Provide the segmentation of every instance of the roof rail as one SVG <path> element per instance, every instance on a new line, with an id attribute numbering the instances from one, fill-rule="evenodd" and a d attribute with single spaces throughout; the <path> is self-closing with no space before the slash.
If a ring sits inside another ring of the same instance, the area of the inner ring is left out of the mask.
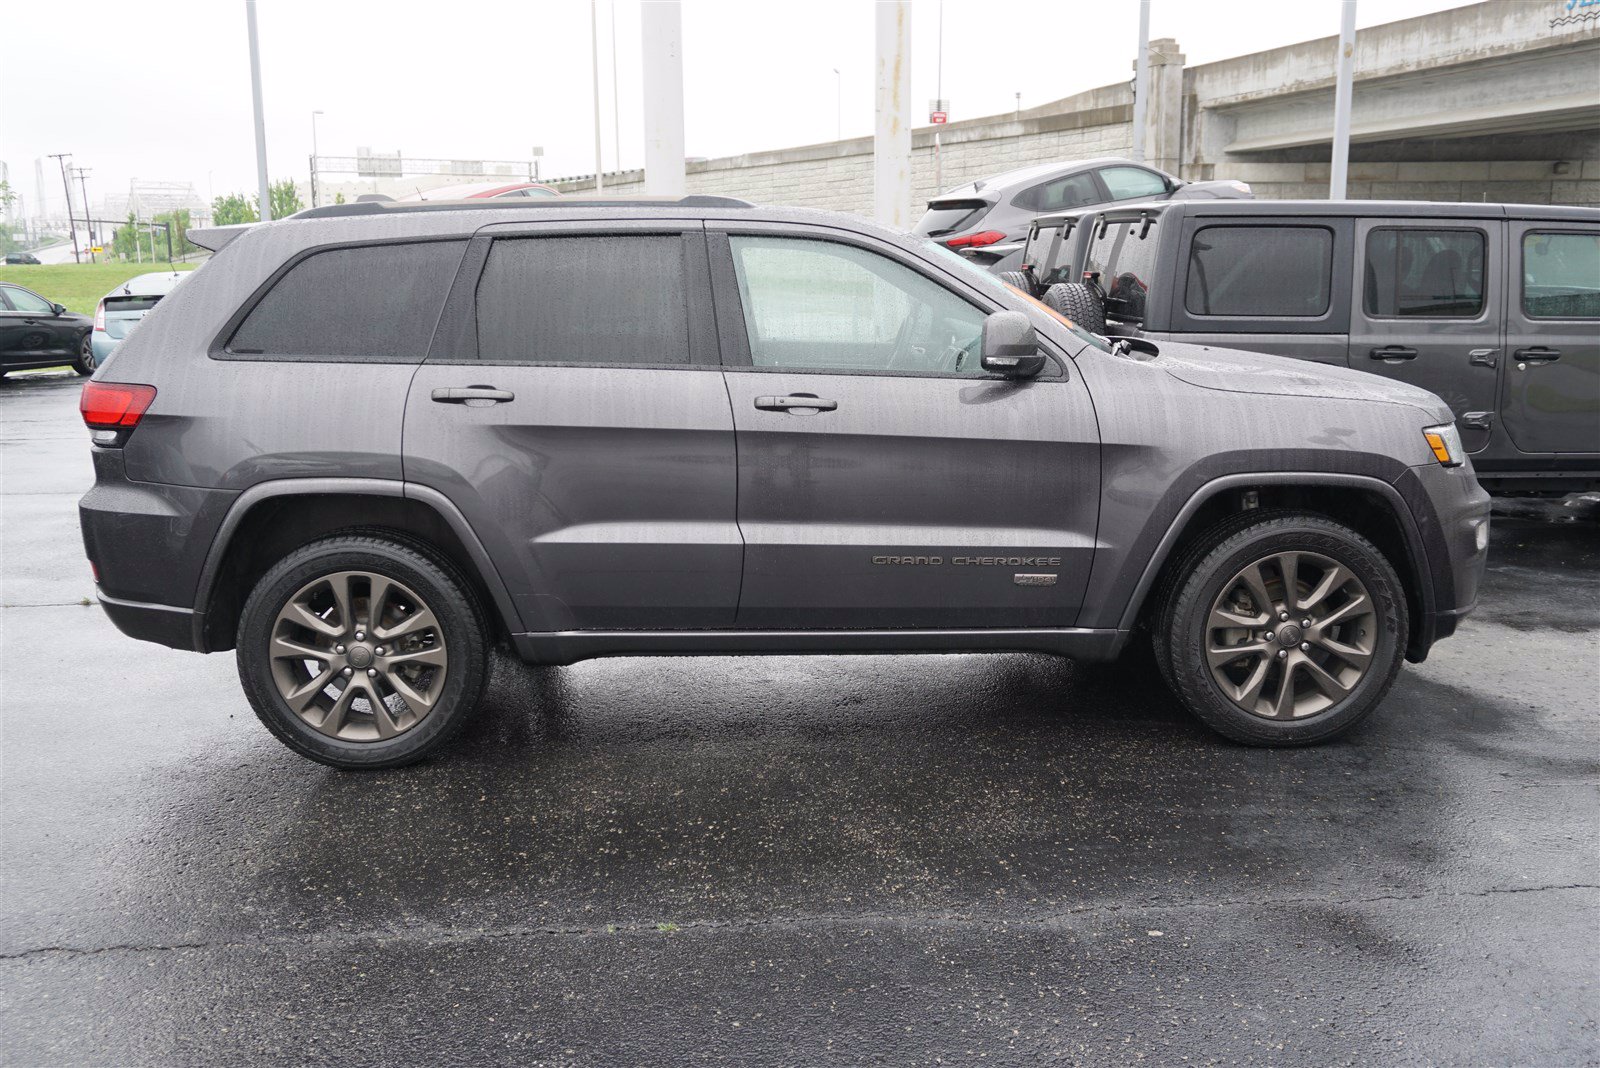
<path id="1" fill-rule="evenodd" d="M 423 201 L 363 200 L 353 203 L 326 205 L 301 211 L 290 217 L 297 219 L 312 219 L 420 212 L 476 210 L 543 210 L 571 208 L 617 207 L 750 208 L 756 206 L 749 201 L 720 195 L 691 194 L 679 197 L 633 197 L 619 198 L 597 197 L 487 198 L 447 201 Z"/>

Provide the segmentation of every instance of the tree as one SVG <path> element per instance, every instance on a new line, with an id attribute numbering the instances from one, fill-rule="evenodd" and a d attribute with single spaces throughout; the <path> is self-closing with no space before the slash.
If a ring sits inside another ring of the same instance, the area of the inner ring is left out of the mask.
<path id="1" fill-rule="evenodd" d="M 334 203 L 337 205 L 341 205 L 347 202 L 343 192 L 337 192 L 335 198 Z"/>
<path id="2" fill-rule="evenodd" d="M 292 179 L 284 179 L 269 186 L 270 207 L 273 220 L 284 218 L 303 210 L 304 206 L 299 197 Z"/>
<path id="3" fill-rule="evenodd" d="M 256 222 L 259 218 L 258 212 L 252 200 L 241 193 L 232 193 L 214 198 L 212 205 L 212 225 L 231 225 Z"/>

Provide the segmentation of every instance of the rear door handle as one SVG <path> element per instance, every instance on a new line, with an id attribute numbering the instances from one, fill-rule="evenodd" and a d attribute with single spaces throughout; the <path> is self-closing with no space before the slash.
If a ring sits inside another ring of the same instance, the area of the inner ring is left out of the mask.
<path id="1" fill-rule="evenodd" d="M 838 401 L 822 399 L 810 394 L 793 394 L 784 396 L 758 396 L 755 400 L 755 407 L 760 410 L 775 411 L 807 410 L 803 414 L 814 414 L 818 412 L 837 410 Z"/>
<path id="2" fill-rule="evenodd" d="M 514 393 L 510 391 L 482 385 L 436 388 L 432 390 L 431 397 L 434 402 L 468 404 L 474 402 L 480 402 L 489 404 L 507 402 L 514 400 Z"/>
<path id="3" fill-rule="evenodd" d="M 1418 354 L 1417 349 L 1394 345 L 1371 349 L 1370 358 L 1380 360 L 1410 360 L 1416 358 Z"/>
<path id="4" fill-rule="evenodd" d="M 1560 350 L 1540 346 L 1515 350 L 1515 356 L 1519 361 L 1528 362 L 1548 362 L 1558 360 L 1560 356 Z"/>
<path id="5" fill-rule="evenodd" d="M 1492 348 L 1481 348 L 1469 350 L 1469 362 L 1474 365 L 1479 365 L 1492 368 L 1497 366 L 1497 360 L 1496 355 L 1499 350 Z"/>

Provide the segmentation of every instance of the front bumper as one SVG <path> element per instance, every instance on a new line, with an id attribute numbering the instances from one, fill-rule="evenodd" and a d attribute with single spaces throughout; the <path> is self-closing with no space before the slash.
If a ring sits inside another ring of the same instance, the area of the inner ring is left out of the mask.
<path id="1" fill-rule="evenodd" d="M 1394 483 L 1408 505 L 1417 527 L 1422 549 L 1420 583 L 1425 586 L 1419 598 L 1420 617 L 1414 626 L 1407 658 L 1415 663 L 1425 659 L 1433 643 L 1453 635 L 1461 618 L 1475 609 L 1488 558 L 1490 496 L 1478 483 L 1470 462 L 1452 469 L 1434 463 L 1411 468 Z"/>

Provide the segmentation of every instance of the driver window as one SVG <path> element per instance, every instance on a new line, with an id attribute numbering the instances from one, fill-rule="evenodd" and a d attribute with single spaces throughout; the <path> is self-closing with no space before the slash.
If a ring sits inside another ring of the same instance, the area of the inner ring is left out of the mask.
<path id="1" fill-rule="evenodd" d="M 983 375 L 979 362 L 983 313 L 928 278 L 884 256 L 857 247 L 824 240 L 734 236 L 730 238 L 754 367 L 798 370 Z"/>

